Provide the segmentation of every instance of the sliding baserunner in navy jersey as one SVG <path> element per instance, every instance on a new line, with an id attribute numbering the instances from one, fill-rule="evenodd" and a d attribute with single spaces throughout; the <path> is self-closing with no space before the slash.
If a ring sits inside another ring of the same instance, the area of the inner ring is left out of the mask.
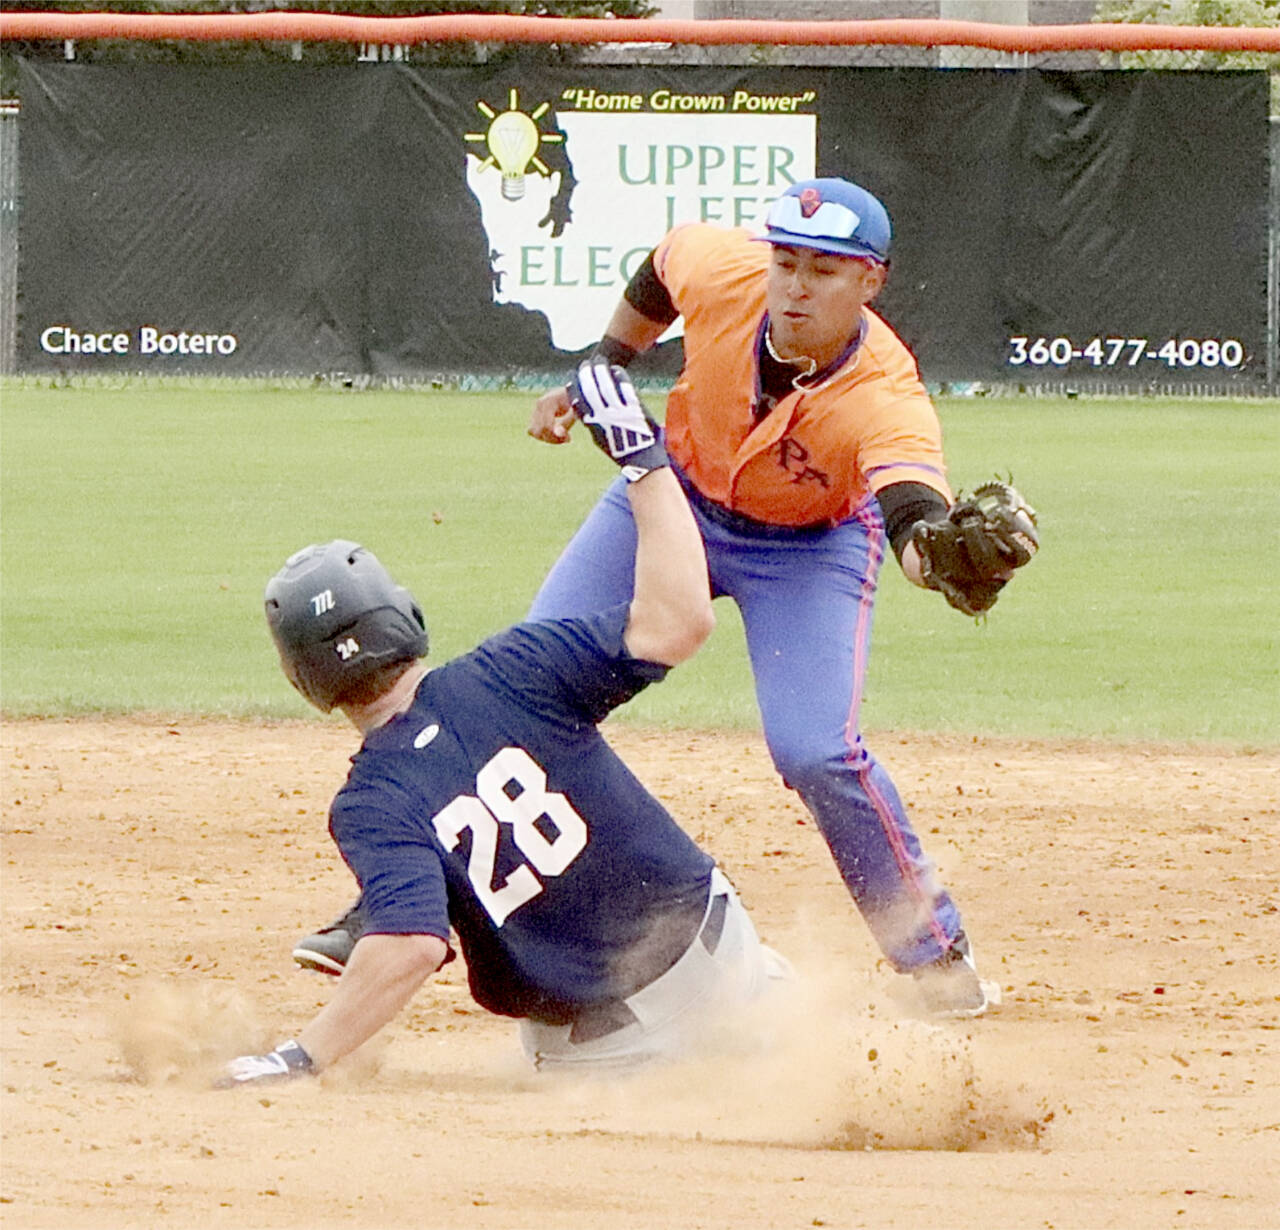
<path id="1" fill-rule="evenodd" d="M 304 697 L 323 710 L 340 707 L 365 738 L 331 810 L 330 831 L 360 885 L 363 929 L 327 1006 L 292 1039 L 268 1054 L 242 1057 L 229 1064 L 220 1083 L 228 1086 L 317 1072 L 352 1051 L 389 1022 L 451 954 L 455 935 L 476 1001 L 496 1013 L 518 1018 L 525 1052 L 539 1068 L 609 1069 L 689 1052 L 706 1029 L 759 995 L 785 964 L 761 944 L 731 885 L 605 743 L 596 726 L 608 713 L 698 649 L 713 625 L 703 546 L 688 505 L 625 373 L 602 363 L 580 369 L 576 403 L 597 444 L 622 467 L 639 537 L 633 600 L 589 617 L 521 623 L 439 669 L 427 670 L 425 622 L 417 605 L 367 550 L 345 539 L 296 552 L 266 588 L 267 618 L 286 673 Z"/>

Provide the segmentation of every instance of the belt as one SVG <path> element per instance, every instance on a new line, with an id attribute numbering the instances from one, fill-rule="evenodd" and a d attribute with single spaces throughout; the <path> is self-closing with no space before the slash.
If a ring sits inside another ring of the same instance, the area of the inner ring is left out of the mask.
<path id="1" fill-rule="evenodd" d="M 789 540 L 814 538 L 831 530 L 832 524 L 827 521 L 798 526 L 787 525 L 764 522 L 722 505 L 701 492 L 673 459 L 670 465 L 686 494 L 688 501 L 698 512 L 722 527 L 741 535 L 769 539 Z"/>
<path id="2" fill-rule="evenodd" d="M 638 1022 L 639 1019 L 624 999 L 615 999 L 588 1007 L 576 1016 L 570 1029 L 569 1042 L 579 1044 L 600 1039 Z M 720 892 L 711 897 L 703 922 L 692 943 L 702 945 L 709 954 L 714 954 L 719 945 L 726 919 L 729 900 L 727 892 Z"/>

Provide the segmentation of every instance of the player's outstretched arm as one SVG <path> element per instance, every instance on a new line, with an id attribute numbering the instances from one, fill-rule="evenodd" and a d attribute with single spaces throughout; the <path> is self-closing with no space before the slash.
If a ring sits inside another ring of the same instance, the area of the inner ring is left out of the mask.
<path id="1" fill-rule="evenodd" d="M 386 1025 L 401 1011 L 429 976 L 442 966 L 448 950 L 446 941 L 436 936 L 374 934 L 360 938 L 329 1002 L 298 1036 L 298 1040 L 321 1069 L 356 1049 Z"/>
<path id="2" fill-rule="evenodd" d="M 673 666 L 695 654 L 713 630 L 714 622 L 704 545 L 682 489 L 670 468 L 661 468 L 627 488 L 638 532 L 635 568 L 635 586 L 624 637 L 628 652 L 634 657 Z"/>
<path id="3" fill-rule="evenodd" d="M 624 637 L 628 652 L 639 658 L 672 666 L 694 654 L 709 635 L 713 624 L 706 558 L 702 539 L 681 487 L 671 470 L 658 428 L 648 414 L 625 370 L 598 358 L 579 365 L 570 398 L 576 414 L 588 428 L 597 447 L 619 466 L 628 483 L 628 493 L 637 529 L 634 594 Z"/>
<path id="4" fill-rule="evenodd" d="M 431 935 L 371 935 L 363 937 L 356 945 L 329 1003 L 296 1037 L 267 1055 L 239 1057 L 228 1064 L 216 1085 L 223 1088 L 280 1080 L 317 1073 L 353 1051 L 390 1022 L 405 1006 L 427 978 L 443 964 L 447 951 L 446 941 Z"/>

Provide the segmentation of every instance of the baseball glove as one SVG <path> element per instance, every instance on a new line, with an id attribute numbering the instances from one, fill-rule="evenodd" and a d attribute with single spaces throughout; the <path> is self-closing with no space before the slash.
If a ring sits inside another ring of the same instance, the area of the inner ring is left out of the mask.
<path id="1" fill-rule="evenodd" d="M 978 616 L 992 608 L 1000 591 L 1016 569 L 1028 563 L 1038 553 L 1037 515 L 1012 484 L 994 480 L 979 486 L 970 496 L 958 498 L 943 522 L 918 521 L 912 529 L 912 538 L 920 557 L 923 583 L 929 588 L 941 591 L 951 606 L 970 616 Z"/>

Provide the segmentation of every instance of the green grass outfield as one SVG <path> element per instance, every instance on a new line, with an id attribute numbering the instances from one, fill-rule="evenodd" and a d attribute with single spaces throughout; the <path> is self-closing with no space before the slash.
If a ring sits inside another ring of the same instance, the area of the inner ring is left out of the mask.
<path id="1" fill-rule="evenodd" d="M 341 535 L 366 542 L 422 600 L 438 655 L 452 655 L 521 615 L 545 572 L 612 472 L 583 437 L 564 449 L 537 445 L 524 434 L 531 394 L 338 390 L 192 384 L 66 387 L 16 381 L 0 388 L 0 705 L 8 715 L 135 711 L 284 716 L 308 712 L 281 677 L 261 617 L 262 584 L 295 547 Z M 1009 471 L 1040 511 L 1043 550 L 980 627 L 907 583 L 891 564 L 882 587 L 863 723 L 870 728 L 1207 741 L 1264 746 L 1280 743 L 1280 639 L 1276 581 L 1280 550 L 1280 405 L 1273 401 L 997 399 L 940 401 L 953 482 L 963 487 Z M 688 728 L 754 727 L 758 722 L 736 611 L 721 601 L 717 631 L 702 654 L 628 707 L 638 720 Z"/>

